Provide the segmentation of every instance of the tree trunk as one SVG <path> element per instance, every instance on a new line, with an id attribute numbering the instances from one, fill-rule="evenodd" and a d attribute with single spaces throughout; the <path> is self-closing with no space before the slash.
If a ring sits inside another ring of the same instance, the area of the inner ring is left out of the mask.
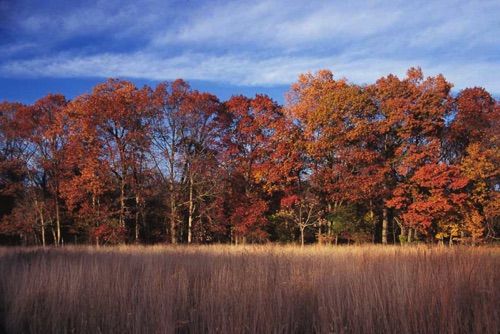
<path id="1" fill-rule="evenodd" d="M 188 244 L 192 244 L 192 232 L 193 218 L 195 206 L 194 207 L 193 188 L 193 182 L 194 184 L 193 177 L 193 176 L 190 172 L 189 187 L 189 201 L 188 206 L 189 204 L 188 211 L 188 240 L 187 239 Z"/>
<path id="2" fill-rule="evenodd" d="M 99 201 L 96 197 L 94 192 L 93 196 L 92 194 L 92 199 L 93 217 L 93 228 L 97 228 L 99 223 L 97 219 L 97 216 L 98 218 L 100 214 Z M 99 238 L 100 237 L 96 236 L 96 246 L 99 246 Z"/>
<path id="3" fill-rule="evenodd" d="M 407 242 L 410 243 L 412 242 L 411 237 L 412 239 L 412 229 L 410 228 L 408 228 L 408 238 Z"/>
<path id="4" fill-rule="evenodd" d="M 371 224 L 375 225 L 375 215 L 373 209 L 373 204 L 371 199 L 369 205 L 370 210 L 369 208 L 370 225 Z M 375 243 L 376 237 L 376 230 L 374 227 L 372 230 L 372 242 Z"/>
<path id="5" fill-rule="evenodd" d="M 38 200 L 35 199 L 35 206 L 37 211 L 38 211 L 41 227 L 41 237 L 42 247 L 45 247 L 46 245 L 45 230 L 45 223 L 43 215 L 43 210 L 39 204 Z"/>
<path id="6" fill-rule="evenodd" d="M 136 194 L 135 198 L 136 204 L 135 223 L 135 243 L 139 243 L 139 220 L 141 212 L 141 208 L 140 210 L 141 205 L 141 201 L 139 195 Z"/>
<path id="7" fill-rule="evenodd" d="M 304 247 L 304 233 L 305 227 L 300 227 L 301 239 L 301 247 Z"/>
<path id="8" fill-rule="evenodd" d="M 173 244 L 177 244 L 176 227 L 175 210 L 175 208 L 171 214 L 172 214 L 170 221 L 170 227 L 171 243 Z"/>
<path id="9" fill-rule="evenodd" d="M 120 199 L 120 209 L 119 222 L 119 226 L 123 228 L 125 227 L 125 180 L 123 175 L 122 174 L 121 180 Z"/>
<path id="10" fill-rule="evenodd" d="M 59 246 L 61 243 L 61 232 L 60 215 L 59 194 L 59 181 L 57 177 L 56 181 L 54 193 L 55 212 L 56 228 L 56 246 Z"/>
<path id="11" fill-rule="evenodd" d="M 177 243 L 176 227 L 176 204 L 174 190 L 174 181 L 172 178 L 170 181 L 170 229 L 171 241 L 172 245 Z"/>
<path id="12" fill-rule="evenodd" d="M 42 246 L 44 247 L 46 246 L 45 229 L 45 225 L 43 215 L 41 212 L 40 216 L 41 226 L 41 230 Z"/>
<path id="13" fill-rule="evenodd" d="M 406 237 L 406 228 L 402 225 L 400 225 L 400 227 L 401 231 L 399 237 L 401 246 L 402 245 L 404 244 L 404 240 Z"/>
<path id="14" fill-rule="evenodd" d="M 187 240 L 188 244 L 191 244 L 192 242 L 192 233 L 193 217 L 191 212 L 193 204 L 190 200 L 189 206 L 189 210 L 188 223 L 188 231 Z"/>
<path id="15" fill-rule="evenodd" d="M 394 221 L 392 221 L 391 224 L 392 230 L 393 244 L 396 244 L 396 230 L 394 225 Z"/>
<path id="16" fill-rule="evenodd" d="M 51 228 L 52 236 L 54 241 L 54 245 L 57 246 L 58 246 L 57 241 L 56 230 L 55 232 L 54 228 Z"/>
<path id="17" fill-rule="evenodd" d="M 384 244 L 384 245 L 388 243 L 387 239 L 388 229 L 388 214 L 387 209 L 384 205 L 383 211 L 382 230 L 382 244 Z"/>
<path id="18" fill-rule="evenodd" d="M 59 246 L 61 243 L 61 236 L 60 211 L 58 197 L 58 186 L 56 189 L 55 199 L 56 223 L 56 246 Z"/>

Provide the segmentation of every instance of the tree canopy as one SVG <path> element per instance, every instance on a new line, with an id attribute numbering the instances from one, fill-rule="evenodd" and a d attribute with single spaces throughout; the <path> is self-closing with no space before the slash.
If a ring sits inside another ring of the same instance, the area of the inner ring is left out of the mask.
<path id="1" fill-rule="evenodd" d="M 212 94 L 193 89 L 182 79 L 139 88 L 127 80 L 110 79 L 70 101 L 60 94 L 49 94 L 30 105 L 5 101 L 0 106 L 0 242 L 33 244 L 94 243 L 170 243 L 319 242 L 357 242 L 403 243 L 419 240 L 429 242 L 481 242 L 497 240 L 500 232 L 499 103 L 484 88 L 474 87 L 451 94 L 452 84 L 441 75 L 425 78 L 420 68 L 410 68 L 405 78 L 389 75 L 367 85 L 357 85 L 326 70 L 300 75 L 287 94 L 285 105 L 280 105 L 264 94 L 251 97 L 236 95 L 223 102 Z"/>

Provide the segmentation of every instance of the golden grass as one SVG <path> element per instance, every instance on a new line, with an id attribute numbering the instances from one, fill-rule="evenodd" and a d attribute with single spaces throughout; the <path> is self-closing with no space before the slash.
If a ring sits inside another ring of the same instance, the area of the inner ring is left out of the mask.
<path id="1" fill-rule="evenodd" d="M 500 333 L 500 304 L 499 269 L 500 252 L 499 248 L 385 247 L 380 246 L 338 247 L 247 246 L 181 246 L 42 249 L 0 248 L 0 332 L 15 333 L 316 333 Z"/>

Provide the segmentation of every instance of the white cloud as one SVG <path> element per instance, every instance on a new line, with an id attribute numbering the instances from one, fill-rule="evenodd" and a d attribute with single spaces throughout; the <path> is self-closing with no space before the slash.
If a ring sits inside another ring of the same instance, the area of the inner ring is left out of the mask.
<path id="1" fill-rule="evenodd" d="M 0 56 L 12 56 L 20 53 L 30 49 L 36 48 L 36 44 L 34 43 L 30 43 L 23 42 L 19 43 L 16 43 L 4 45 L 0 48 Z"/>
<path id="2" fill-rule="evenodd" d="M 28 0 L 18 0 L 17 6 L 13 7 L 8 14 L 9 25 L 4 28 L 17 32 L 20 37 L 38 41 L 38 43 L 56 45 L 61 42 L 70 45 L 78 45 L 81 36 L 98 39 L 103 38 L 111 39 L 116 38 L 147 38 L 156 29 L 166 29 L 176 12 L 169 10 L 168 2 L 157 0 L 146 0 L 142 1 L 126 0 L 119 1 L 113 0 L 106 1 L 98 0 L 91 0 L 83 2 L 62 0 L 44 1 L 36 2 L 36 6 Z"/>
<path id="3" fill-rule="evenodd" d="M 361 38 L 383 32 L 398 21 L 400 15 L 399 11 L 385 7 L 377 7 L 359 3 L 347 6 L 337 2 L 267 1 L 256 1 L 229 2 L 216 6 L 207 6 L 193 13 L 182 21 L 177 23 L 175 29 L 159 32 L 154 39 L 154 45 L 166 45 L 180 43 L 197 43 L 205 45 L 247 45 L 254 48 L 261 49 L 284 47 L 298 47 L 309 46 L 315 43 L 338 41 L 344 42 L 354 38 Z"/>
<path id="4" fill-rule="evenodd" d="M 180 77 L 189 80 L 203 80 L 240 85 L 261 86 L 288 85 L 295 81 L 299 73 L 329 68 L 339 77 L 345 77 L 356 83 L 369 83 L 392 72 L 402 77 L 410 66 L 421 66 L 427 76 L 442 72 L 458 89 L 477 84 L 495 93 L 500 93 L 500 55 L 500 40 L 497 35 L 500 28 L 496 13 L 500 8 L 499 1 L 464 2 L 457 0 L 420 1 L 410 2 L 402 0 L 390 3 L 381 0 L 369 1 L 310 1 L 260 0 L 253 1 L 165 2 L 160 0 L 116 2 L 111 0 L 94 2 L 63 14 L 64 8 L 53 13 L 47 10 L 31 13 L 19 23 L 26 34 L 43 34 L 48 44 L 54 43 L 55 47 L 38 44 L 45 54 L 30 57 L 13 57 L 23 45 L 28 45 L 33 55 L 33 38 L 28 42 L 20 41 L 1 51 L 0 76 L 16 76 L 41 77 L 123 77 L 162 80 Z M 103 37 L 111 41 L 121 40 L 120 49 L 105 45 L 105 49 L 98 50 Z M 86 36 L 91 51 L 78 48 L 81 36 Z M 63 42 L 72 46 L 72 51 L 55 51 Z M 141 48 L 134 42 L 142 38 Z M 44 43 L 44 38 L 34 40 Z"/>
<path id="5" fill-rule="evenodd" d="M 237 86 L 264 86 L 289 85 L 297 80 L 299 73 L 313 72 L 325 68 L 332 70 L 337 78 L 346 77 L 349 81 L 361 84 L 369 84 L 390 73 L 404 77 L 408 68 L 421 65 L 426 76 L 432 76 L 442 73 L 450 82 L 454 83 L 457 90 L 476 85 L 482 86 L 494 93 L 500 92 L 500 85 L 497 79 L 500 75 L 500 63 L 483 63 L 464 65 L 451 63 L 444 65 L 421 64 L 418 59 L 400 60 L 377 58 L 352 59 L 348 56 L 316 57 L 312 56 L 255 58 L 251 55 L 237 54 L 210 57 L 204 54 L 189 54 L 178 57 L 164 59 L 144 53 L 129 54 L 108 54 L 85 57 L 74 57 L 69 54 L 52 58 L 46 58 L 34 60 L 13 61 L 0 67 L 0 75 L 6 76 L 49 77 L 120 77 L 156 80 L 170 80 L 178 78 L 228 83 Z"/>

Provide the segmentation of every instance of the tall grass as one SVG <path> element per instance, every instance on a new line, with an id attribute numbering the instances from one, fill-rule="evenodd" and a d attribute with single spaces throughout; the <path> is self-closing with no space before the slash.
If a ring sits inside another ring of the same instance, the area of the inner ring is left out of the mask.
<path id="1" fill-rule="evenodd" d="M 499 249 L 404 247 L 314 247 L 302 249 L 291 247 L 266 246 L 254 247 L 216 246 L 180 247 L 121 248 L 0 249 L 0 332 L 15 333 L 500 333 Z"/>

